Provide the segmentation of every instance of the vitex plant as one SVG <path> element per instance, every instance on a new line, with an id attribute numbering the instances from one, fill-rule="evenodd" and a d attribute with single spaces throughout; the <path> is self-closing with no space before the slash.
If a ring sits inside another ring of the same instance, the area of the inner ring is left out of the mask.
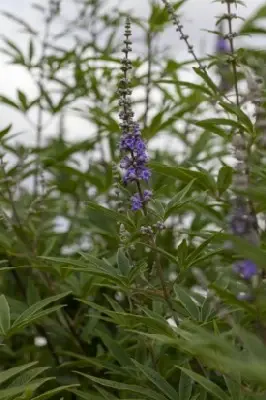
<path id="1" fill-rule="evenodd" d="M 203 54 L 190 36 L 189 1 L 153 0 L 144 4 L 140 14 L 137 2 L 117 2 L 98 0 L 51 1 L 33 4 L 29 19 L 23 20 L 21 15 L 3 11 L 3 19 L 20 27 L 20 37 L 3 32 L 1 50 L 7 65 L 8 85 L 0 87 L 0 99 L 2 111 L 0 170 L 1 177 L 0 262 L 0 398 L 4 400 L 86 399 L 191 400 L 246 400 L 266 398 L 265 218 L 266 174 L 265 53 L 264 49 L 266 4 L 248 6 L 253 12 L 243 19 L 245 11 L 239 0 L 220 0 L 220 14 L 211 23 L 213 29 L 204 33 L 207 43 L 212 42 L 213 54 Z M 198 0 L 199 23 L 204 5 Z M 205 4 L 215 10 L 216 4 L 206 0 Z"/>

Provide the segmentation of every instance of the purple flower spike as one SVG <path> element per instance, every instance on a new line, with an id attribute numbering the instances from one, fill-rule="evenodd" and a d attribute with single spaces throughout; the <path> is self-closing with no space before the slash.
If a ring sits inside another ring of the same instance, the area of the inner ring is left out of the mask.
<path id="1" fill-rule="evenodd" d="M 125 170 L 123 177 L 123 181 L 125 185 L 132 182 L 137 182 L 139 192 L 131 197 L 131 208 L 135 211 L 139 210 L 151 197 L 151 191 L 144 191 L 143 198 L 140 191 L 141 189 L 139 185 L 141 180 L 148 182 L 151 176 L 151 172 L 147 166 L 148 158 L 146 146 L 145 142 L 142 138 L 139 124 L 134 121 L 134 113 L 132 109 L 132 102 L 131 97 L 132 91 L 130 87 L 131 83 L 128 74 L 132 68 L 132 64 L 129 58 L 129 52 L 132 51 L 130 38 L 131 34 L 131 27 L 130 20 L 128 17 L 125 24 L 125 37 L 123 50 L 124 57 L 121 61 L 121 70 L 123 75 L 120 80 L 118 91 L 120 97 L 119 102 L 120 109 L 119 116 L 121 121 L 120 126 L 122 134 L 119 145 L 120 151 L 122 154 L 122 159 L 120 162 L 120 167 Z"/>
<path id="2" fill-rule="evenodd" d="M 258 269 L 255 263 L 250 260 L 243 260 L 235 264 L 233 268 L 235 272 L 239 274 L 243 279 L 248 280 L 252 279 L 253 276 L 257 275 L 258 271 Z"/>
<path id="3" fill-rule="evenodd" d="M 143 181 L 148 182 L 151 176 L 151 171 L 146 165 L 148 161 L 148 157 L 145 144 L 141 136 L 138 124 L 134 124 L 130 132 L 122 135 L 120 142 L 120 151 L 129 153 L 123 157 L 120 163 L 120 167 L 125 170 L 123 181 L 125 185 L 131 182 L 143 180 Z M 139 209 L 138 204 L 136 207 L 134 202 L 134 207 L 131 208 L 135 210 Z M 148 201 L 147 197 L 144 201 Z M 142 200 L 139 198 L 138 202 Z"/>

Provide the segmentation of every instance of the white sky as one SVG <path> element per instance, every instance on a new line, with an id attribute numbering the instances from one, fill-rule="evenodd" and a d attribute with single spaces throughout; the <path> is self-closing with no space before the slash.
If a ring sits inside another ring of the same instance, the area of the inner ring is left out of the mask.
<path id="1" fill-rule="evenodd" d="M 198 54 L 210 53 L 213 51 L 214 37 L 204 32 L 205 29 L 214 30 L 214 25 L 215 17 L 225 11 L 225 5 L 208 0 L 188 0 L 182 9 L 183 14 L 182 21 L 185 32 L 189 34 L 191 43 L 194 45 Z M 6 66 L 4 56 L 0 55 L 0 94 L 5 94 L 14 98 L 17 88 L 21 89 L 30 95 L 34 95 L 35 88 L 27 74 L 20 67 Z M 11 12 L 28 21 L 34 26 L 38 25 L 38 21 L 36 18 L 36 12 L 31 9 L 31 0 L 0 0 L 0 9 Z M 19 130 L 27 129 L 24 137 L 28 140 L 32 140 L 34 133 L 30 132 L 28 124 L 25 122 L 24 117 L 15 113 L 6 107 L 0 105 L 1 118 L 0 129 L 2 129 L 12 121 L 15 127 Z M 18 46 L 23 48 L 25 45 L 25 36 L 18 33 L 16 26 L 4 18 L 0 17 L 0 33 L 10 37 Z M 147 15 L 149 0 L 113 0 L 109 3 L 119 4 L 122 9 L 130 8 L 135 14 L 143 16 Z M 179 40 L 178 36 L 172 29 L 164 33 L 164 41 L 175 49 L 176 57 L 179 58 L 187 57 L 187 52 L 183 45 Z M 86 137 L 87 124 L 79 120 L 69 120 L 68 129 L 68 133 L 69 137 Z M 245 0 L 246 7 L 238 7 L 238 14 L 245 18 L 249 17 L 265 0 Z M 71 0 L 62 0 L 62 6 L 66 14 L 71 12 L 69 6 Z M 47 4 L 47 0 L 39 0 L 38 3 L 43 4 Z M 266 48 L 266 44 L 261 42 L 261 46 Z"/>

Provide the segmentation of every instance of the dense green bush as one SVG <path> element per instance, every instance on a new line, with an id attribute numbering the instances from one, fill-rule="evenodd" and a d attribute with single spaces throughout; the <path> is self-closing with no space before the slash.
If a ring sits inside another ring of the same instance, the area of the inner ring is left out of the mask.
<path id="1" fill-rule="evenodd" d="M 43 24 L 39 32 L 31 22 L 5 12 L 4 17 L 24 31 L 24 46 L 22 51 L 10 37 L 3 37 L 1 50 L 10 64 L 20 66 L 30 77 L 35 88 L 35 96 L 18 89 L 16 98 L 0 93 L 1 108 L 14 111 L 14 120 L 0 131 L 1 148 L 0 295 L 0 399 L 20 400 L 69 399 L 206 400 L 210 399 L 231 400 L 266 399 L 266 372 L 265 223 L 266 201 L 264 71 L 266 54 L 255 46 L 256 38 L 265 33 L 266 4 L 235 28 L 236 18 L 241 16 L 241 6 L 235 8 L 235 0 L 223 0 L 224 14 L 213 22 L 217 43 L 216 54 L 201 60 L 182 25 L 183 0 L 169 4 L 166 0 L 150 2 L 148 19 L 141 18 L 112 7 L 107 0 L 84 0 L 69 2 L 74 11 L 66 16 L 63 2 L 51 0 L 46 8 L 34 5 L 35 12 L 42 16 Z M 174 53 L 160 46 L 160 38 L 174 25 L 188 52 L 187 60 L 177 61 Z M 253 35 L 255 47 L 241 48 L 235 38 L 239 35 Z M 71 129 L 82 120 L 87 130 L 78 141 Z M 21 134 L 15 124 L 19 113 L 29 130 Z M 28 142 L 30 133 L 34 133 L 34 146 Z M 192 78 L 183 80 L 185 70 Z"/>

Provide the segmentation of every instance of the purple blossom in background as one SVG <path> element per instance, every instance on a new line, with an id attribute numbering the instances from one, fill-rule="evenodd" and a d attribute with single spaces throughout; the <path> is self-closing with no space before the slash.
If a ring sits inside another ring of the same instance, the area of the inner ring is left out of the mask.
<path id="1" fill-rule="evenodd" d="M 251 278 L 258 274 L 258 270 L 256 264 L 250 260 L 244 260 L 237 262 L 234 266 L 234 271 L 242 277 L 243 279 L 248 280 L 253 279 Z"/>
<path id="2" fill-rule="evenodd" d="M 218 63 L 217 68 L 218 66 L 217 71 L 220 77 L 219 90 L 223 93 L 228 91 L 232 88 L 233 82 L 231 76 L 231 71 L 230 64 L 229 64 L 225 61 L 226 62 L 222 61 Z M 231 50 L 229 42 L 224 36 L 224 30 L 222 24 L 220 27 L 220 33 L 217 38 L 215 46 L 215 54 L 220 55 L 226 54 L 230 54 Z"/>
<path id="3" fill-rule="evenodd" d="M 230 51 L 229 45 L 227 40 L 222 37 L 218 37 L 216 44 L 216 53 L 229 53 Z"/>

